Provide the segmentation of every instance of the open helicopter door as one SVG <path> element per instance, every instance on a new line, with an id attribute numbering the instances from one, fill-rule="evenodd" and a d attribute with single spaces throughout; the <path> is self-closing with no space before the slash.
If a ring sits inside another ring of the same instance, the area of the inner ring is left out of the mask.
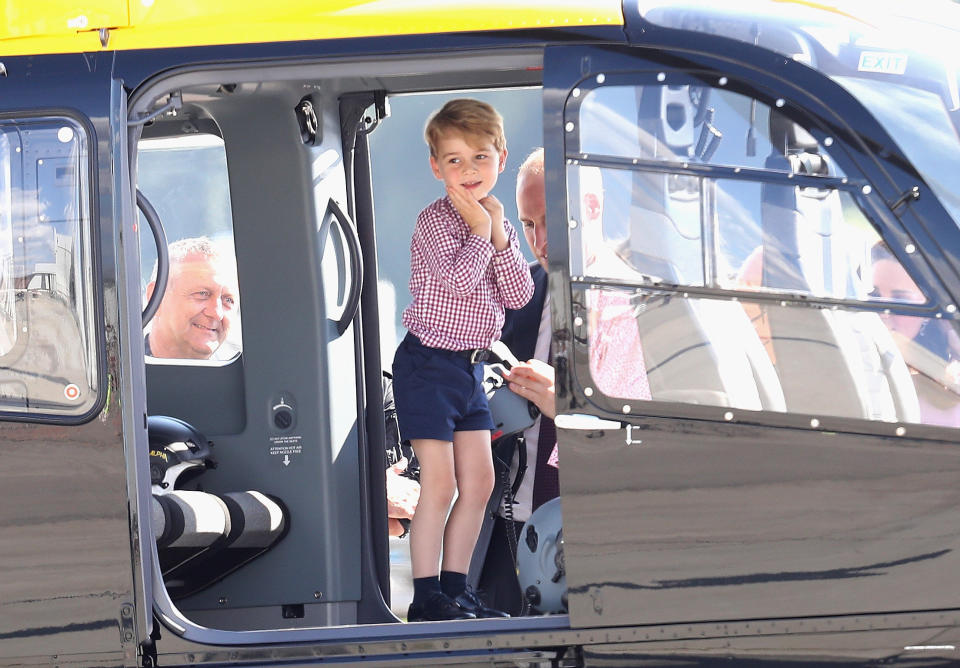
<path id="1" fill-rule="evenodd" d="M 805 631 L 830 632 L 841 615 L 850 630 L 900 622 L 893 613 L 958 607 L 960 528 L 958 480 L 960 465 L 947 430 L 923 426 L 900 352 L 845 326 L 844 314 L 871 316 L 869 257 L 881 238 L 905 238 L 877 191 L 880 180 L 850 159 L 851 126 L 892 143 L 866 111 L 838 86 L 805 65 L 755 49 L 763 68 L 750 67 L 751 47 L 738 44 L 728 61 L 661 49 L 547 49 L 544 68 L 546 191 L 564 549 L 571 627 L 687 624 L 675 639 L 755 633 L 756 620 L 770 620 L 769 632 L 794 631 L 799 617 Z M 896 255 L 926 295 L 915 311 L 931 322 L 944 292 L 919 258 Z M 785 140 L 781 115 L 790 119 L 810 140 Z M 819 103 L 824 99 L 843 105 L 846 123 Z M 811 280 L 843 271 L 849 280 Z M 819 413 L 804 398 L 818 394 Z"/>
<path id="2" fill-rule="evenodd" d="M 122 272 L 131 260 L 136 261 L 136 241 L 126 167 L 126 110 L 123 83 L 111 78 L 112 53 L 5 56 L 0 65 L 0 368 L 0 599 L 0 659 L 61 656 L 78 654 L 133 666 L 137 661 L 138 643 L 150 636 L 147 585 L 137 557 L 149 538 L 131 510 L 140 472 L 133 471 L 132 447 L 146 448 L 142 380 L 130 376 L 131 349 L 141 345 L 139 295 L 127 291 Z M 91 50 L 102 41 L 91 32 Z"/>

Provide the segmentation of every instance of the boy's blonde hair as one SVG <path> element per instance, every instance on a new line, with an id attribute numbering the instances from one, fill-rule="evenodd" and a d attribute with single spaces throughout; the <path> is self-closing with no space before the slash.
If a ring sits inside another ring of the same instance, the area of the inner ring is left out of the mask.
<path id="1" fill-rule="evenodd" d="M 437 146 L 443 135 L 453 132 L 458 132 L 468 137 L 489 139 L 499 153 L 506 148 L 502 116 L 489 104 L 475 99 L 461 98 L 448 101 L 442 108 L 432 114 L 427 121 L 424 133 L 432 157 L 437 158 Z"/>

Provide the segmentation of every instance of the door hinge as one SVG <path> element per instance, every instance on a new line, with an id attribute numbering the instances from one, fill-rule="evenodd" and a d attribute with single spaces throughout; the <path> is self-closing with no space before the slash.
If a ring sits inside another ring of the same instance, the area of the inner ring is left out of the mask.
<path id="1" fill-rule="evenodd" d="M 134 642 L 136 636 L 135 632 L 134 613 L 134 604 L 125 601 L 120 608 L 119 622 L 120 620 L 119 628 L 122 644 L 127 645 Z"/>

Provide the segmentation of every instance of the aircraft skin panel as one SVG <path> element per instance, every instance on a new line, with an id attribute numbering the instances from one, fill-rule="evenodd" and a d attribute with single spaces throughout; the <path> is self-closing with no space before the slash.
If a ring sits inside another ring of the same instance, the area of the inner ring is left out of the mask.
<path id="1" fill-rule="evenodd" d="M 413 3 L 382 0 L 375 2 L 348 1 L 313 3 L 291 0 L 272 4 L 269 10 L 255 0 L 239 0 L 230 3 L 169 0 L 154 2 L 122 2 L 118 0 L 100 0 L 92 10 L 80 15 L 69 2 L 38 3 L 28 2 L 10 19 L 0 24 L 0 43 L 6 56 L 48 53 L 68 53 L 229 44 L 239 44 L 402 35 L 551 28 L 563 29 L 624 24 L 620 0 L 570 0 L 562 3 L 549 0 L 510 0 Z"/>
<path id="2" fill-rule="evenodd" d="M 121 414 L 116 404 L 111 411 L 84 425 L 71 427 L 4 423 L 0 460 L 0 664 L 15 657 L 32 656 L 41 645 L 54 653 L 89 653 L 122 648 L 118 629 L 122 606 L 132 603 L 131 564 Z M 129 644 L 127 650 L 135 653 L 135 644 Z"/>
<path id="3" fill-rule="evenodd" d="M 640 424 L 642 445 L 575 430 L 562 430 L 566 466 L 560 469 L 564 503 L 578 510 L 563 517 L 571 624 L 575 627 L 668 623 L 695 620 L 731 621 L 952 608 L 957 602 L 952 573 L 959 567 L 960 519 L 953 510 L 960 499 L 956 484 L 960 463 L 955 450 L 944 443 L 758 428 L 753 434 L 720 432 L 693 422 L 650 420 Z"/>

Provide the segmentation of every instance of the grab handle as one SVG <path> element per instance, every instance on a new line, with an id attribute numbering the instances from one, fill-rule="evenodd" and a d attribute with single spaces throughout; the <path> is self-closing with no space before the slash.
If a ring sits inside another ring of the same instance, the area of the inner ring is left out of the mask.
<path id="1" fill-rule="evenodd" d="M 169 256 L 166 238 L 160 218 L 155 209 L 143 193 L 137 188 L 136 193 L 137 206 L 142 212 L 152 233 L 157 250 L 157 271 L 153 292 L 142 313 L 142 326 L 145 327 L 153 317 L 164 295 L 168 278 L 169 264 Z"/>
<path id="2" fill-rule="evenodd" d="M 352 271 L 352 280 L 342 315 L 336 323 L 337 334 L 342 336 L 356 315 L 359 308 L 363 277 L 363 262 L 361 252 L 359 236 L 354 225 L 333 198 L 329 198 L 327 208 L 337 221 L 346 239 Z"/>

